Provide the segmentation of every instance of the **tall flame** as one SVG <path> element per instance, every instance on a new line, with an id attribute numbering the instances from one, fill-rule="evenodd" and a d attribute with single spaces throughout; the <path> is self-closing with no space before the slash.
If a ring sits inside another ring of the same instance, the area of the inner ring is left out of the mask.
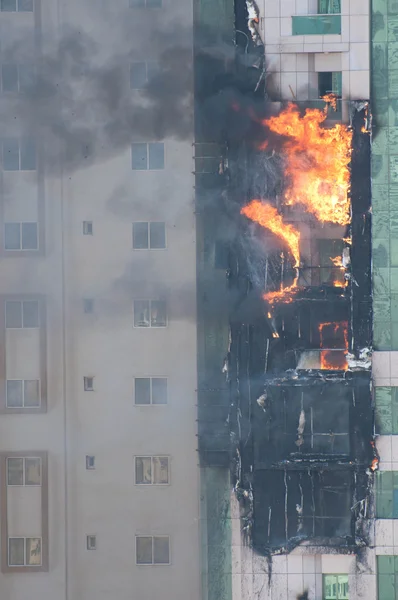
<path id="1" fill-rule="evenodd" d="M 351 158 L 352 131 L 345 124 L 336 124 L 330 128 L 321 127 L 327 117 L 327 110 L 307 109 L 303 117 L 295 104 L 290 104 L 279 115 L 262 121 L 263 125 L 273 132 L 285 137 L 284 147 L 286 158 L 286 173 L 288 180 L 288 185 L 285 191 L 285 202 L 289 205 L 301 204 L 321 222 L 329 222 L 346 226 L 350 221 L 350 201 L 349 196 L 350 178 L 349 165 Z"/>
<path id="2" fill-rule="evenodd" d="M 295 229 L 291 224 L 285 224 L 282 217 L 278 212 L 276 208 L 270 204 L 259 200 L 254 200 L 241 209 L 241 214 L 256 222 L 273 233 L 284 241 L 288 246 L 294 258 L 295 262 L 294 267 L 299 267 L 300 261 L 300 232 Z"/>
<path id="3" fill-rule="evenodd" d="M 328 322 L 319 324 L 320 340 L 320 344 L 321 350 L 320 354 L 322 370 L 348 370 L 348 365 L 346 355 L 348 351 L 348 321 L 343 321 L 341 322 Z M 325 349 L 325 338 L 327 335 L 329 339 L 326 347 L 329 349 Z"/>

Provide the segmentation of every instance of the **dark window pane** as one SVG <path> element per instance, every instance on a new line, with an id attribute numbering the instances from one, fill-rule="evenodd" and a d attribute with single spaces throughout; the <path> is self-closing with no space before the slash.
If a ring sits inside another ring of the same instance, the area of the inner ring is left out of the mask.
<path id="1" fill-rule="evenodd" d="M 147 161 L 147 143 L 133 143 L 132 146 L 132 170 L 147 170 L 148 166 Z"/>
<path id="2" fill-rule="evenodd" d="M 160 8 L 162 5 L 162 0 L 147 0 L 147 7 L 150 8 Z"/>
<path id="3" fill-rule="evenodd" d="M 332 92 L 333 85 L 332 76 L 332 72 L 319 72 L 318 75 L 318 82 L 319 96 L 321 97 L 327 94 Z"/>
<path id="4" fill-rule="evenodd" d="M 2 91 L 7 92 L 18 92 L 18 70 L 17 65 L 13 64 L 9 64 L 7 65 L 2 65 L 1 69 L 2 81 Z"/>
<path id="5" fill-rule="evenodd" d="M 23 458 L 7 458 L 7 481 L 8 485 L 23 485 Z"/>
<path id="6" fill-rule="evenodd" d="M 152 378 L 152 403 L 158 405 L 167 404 L 167 378 Z"/>
<path id="7" fill-rule="evenodd" d="M 150 81 L 154 78 L 160 73 L 160 69 L 159 64 L 155 61 L 147 61 L 147 80 Z"/>
<path id="8" fill-rule="evenodd" d="M 24 407 L 40 407 L 39 384 L 39 380 L 24 380 Z"/>
<path id="9" fill-rule="evenodd" d="M 145 7 L 145 0 L 130 0 L 130 7 L 134 8 L 139 7 Z"/>
<path id="10" fill-rule="evenodd" d="M 9 538 L 9 562 L 8 560 L 10 566 L 24 566 L 24 538 Z"/>
<path id="11" fill-rule="evenodd" d="M 36 170 L 36 149 L 34 141 L 29 139 L 21 140 L 21 170 Z"/>
<path id="12" fill-rule="evenodd" d="M 152 537 L 136 537 L 136 564 L 152 564 Z"/>
<path id="13" fill-rule="evenodd" d="M 38 247 L 37 223 L 22 223 L 22 249 L 27 250 L 36 250 Z"/>
<path id="14" fill-rule="evenodd" d="M 6 397 L 7 407 L 14 408 L 24 407 L 23 406 L 22 380 L 7 380 L 7 395 Z"/>
<path id="15" fill-rule="evenodd" d="M 3 166 L 4 170 L 13 171 L 19 171 L 19 145 L 18 140 L 8 138 L 3 140 Z"/>
<path id="16" fill-rule="evenodd" d="M 153 170 L 157 170 L 164 169 L 164 143 L 149 143 L 149 169 Z"/>
<path id="17" fill-rule="evenodd" d="M 21 12 L 33 12 L 33 4 L 34 0 L 18 0 L 18 10 Z"/>
<path id="18" fill-rule="evenodd" d="M 91 470 L 95 469 L 95 456 L 86 456 L 86 469 Z"/>
<path id="19" fill-rule="evenodd" d="M 136 457 L 135 464 L 136 484 L 152 484 L 151 466 L 151 462 L 152 462 L 150 457 Z"/>
<path id="20" fill-rule="evenodd" d="M 16 11 L 17 4 L 17 0 L 1 0 L 1 11 Z"/>
<path id="21" fill-rule="evenodd" d="M 136 62 L 131 65 L 130 73 L 131 89 L 140 89 L 144 88 L 147 82 L 147 75 L 146 66 L 145 62 Z"/>
<path id="22" fill-rule="evenodd" d="M 23 328 L 35 328 L 39 327 L 39 310 L 37 301 L 23 301 Z"/>
<path id="23" fill-rule="evenodd" d="M 22 328 L 22 305 L 20 301 L 6 301 L 6 328 Z"/>
<path id="24" fill-rule="evenodd" d="M 150 396 L 150 378 L 135 378 L 135 389 L 134 393 L 135 399 L 135 404 L 145 405 L 149 405 L 151 403 Z"/>
<path id="25" fill-rule="evenodd" d="M 154 537 L 154 564 L 169 564 L 169 537 Z"/>
<path id="26" fill-rule="evenodd" d="M 215 246 L 215 268 L 220 269 L 225 269 L 225 270 L 229 268 L 229 243 L 222 241 L 216 241 Z"/>
<path id="27" fill-rule="evenodd" d="M 150 225 L 150 248 L 155 249 L 163 249 L 166 247 L 165 230 L 165 223 L 159 222 L 151 222 Z"/>
<path id="28" fill-rule="evenodd" d="M 6 250 L 19 250 L 21 247 L 21 238 L 20 234 L 21 230 L 20 223 L 5 223 L 5 231 L 4 246 Z"/>
<path id="29" fill-rule="evenodd" d="M 166 303 L 163 301 L 151 301 L 151 327 L 165 327 L 167 323 L 166 308 Z"/>
<path id="30" fill-rule="evenodd" d="M 148 222 L 137 222 L 133 224 L 133 249 L 148 249 Z"/>
<path id="31" fill-rule="evenodd" d="M 35 82 L 35 70 L 33 65 L 19 65 L 18 69 L 19 77 L 19 91 L 25 92 L 31 89 Z"/>
<path id="32" fill-rule="evenodd" d="M 149 305 L 149 301 L 142 301 L 138 300 L 134 302 L 134 326 L 139 327 L 150 327 Z"/>

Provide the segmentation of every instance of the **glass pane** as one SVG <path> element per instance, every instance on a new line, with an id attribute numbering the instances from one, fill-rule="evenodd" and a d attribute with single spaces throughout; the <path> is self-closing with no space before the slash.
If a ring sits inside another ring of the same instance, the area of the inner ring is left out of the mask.
<path id="1" fill-rule="evenodd" d="M 16 11 L 16 1 L 18 0 L 1 0 L 1 11 Z"/>
<path id="2" fill-rule="evenodd" d="M 135 465 L 136 475 L 136 484 L 152 484 L 151 467 L 151 457 L 136 457 Z"/>
<path id="3" fill-rule="evenodd" d="M 348 590 L 348 575 L 338 575 L 337 579 L 338 581 L 338 599 L 341 600 L 347 600 L 349 599 Z"/>
<path id="4" fill-rule="evenodd" d="M 151 249 L 163 249 L 166 247 L 165 230 L 165 223 L 159 222 L 150 222 L 150 245 Z"/>
<path id="5" fill-rule="evenodd" d="M 153 483 L 158 484 L 168 484 L 169 480 L 169 461 L 167 457 L 153 457 Z"/>
<path id="6" fill-rule="evenodd" d="M 383 556 L 377 556 L 377 569 L 379 574 L 393 574 L 395 569 L 394 564 L 394 556 L 390 555 L 385 555 Z"/>
<path id="7" fill-rule="evenodd" d="M 23 407 L 23 403 L 22 382 L 21 380 L 7 380 L 7 390 L 6 392 L 7 396 L 6 400 L 7 404 L 7 407 L 14 408 Z"/>
<path id="8" fill-rule="evenodd" d="M 325 15 L 303 16 L 292 16 L 292 31 L 293 35 L 316 35 L 341 34 L 341 15 L 335 15 Z"/>
<path id="9" fill-rule="evenodd" d="M 391 389 L 392 403 L 392 423 L 390 432 L 393 434 L 398 434 L 398 387 L 393 387 L 389 389 Z M 377 408 L 377 403 L 376 405 L 376 410 Z"/>
<path id="10" fill-rule="evenodd" d="M 144 301 L 138 300 L 134 302 L 134 327 L 150 327 L 149 314 L 149 301 Z"/>
<path id="11" fill-rule="evenodd" d="M 170 560 L 169 559 L 169 537 L 154 537 L 154 564 L 169 564 Z"/>
<path id="12" fill-rule="evenodd" d="M 153 170 L 157 170 L 164 169 L 164 143 L 149 143 L 149 169 Z"/>
<path id="13" fill-rule="evenodd" d="M 162 405 L 167 404 L 167 378 L 152 378 L 152 403 L 156 405 Z"/>
<path id="14" fill-rule="evenodd" d="M 130 74 L 131 89 L 141 89 L 145 87 L 147 82 L 147 71 L 145 62 L 136 62 L 131 65 Z"/>
<path id="15" fill-rule="evenodd" d="M 18 10 L 21 12 L 33 12 L 33 1 L 35 0 L 18 0 Z"/>
<path id="16" fill-rule="evenodd" d="M 36 79 L 35 74 L 35 70 L 33 65 L 18 65 L 19 85 L 19 91 L 25 92 L 30 90 L 34 84 Z"/>
<path id="17" fill-rule="evenodd" d="M 22 223 L 22 249 L 27 250 L 36 250 L 38 247 L 37 223 Z"/>
<path id="18" fill-rule="evenodd" d="M 10 566 L 24 566 L 24 538 L 9 538 L 9 562 L 8 560 Z"/>
<path id="19" fill-rule="evenodd" d="M 23 328 L 35 328 L 39 327 L 39 310 L 37 301 L 23 301 Z"/>
<path id="20" fill-rule="evenodd" d="M 41 538 L 26 538 L 26 564 L 30 566 L 37 566 L 41 565 Z"/>
<path id="21" fill-rule="evenodd" d="M 32 458 L 25 458 L 25 485 L 41 485 L 41 459 L 37 457 Z"/>
<path id="22" fill-rule="evenodd" d="M 162 5 L 162 0 L 147 0 L 147 7 L 150 8 L 160 8 Z"/>
<path id="23" fill-rule="evenodd" d="M 337 600 L 337 576 L 335 575 L 325 575 L 323 576 L 324 580 L 324 596 L 325 600 Z"/>
<path id="24" fill-rule="evenodd" d="M 8 485 L 23 485 L 23 458 L 7 458 L 7 479 Z"/>
<path id="25" fill-rule="evenodd" d="M 332 90 L 337 96 L 341 97 L 342 93 L 342 72 L 333 72 L 332 75 Z"/>
<path id="26" fill-rule="evenodd" d="M 393 433 L 392 428 L 392 388 L 388 387 L 375 387 L 375 421 L 377 433 L 386 435 Z"/>
<path id="27" fill-rule="evenodd" d="M 145 0 L 130 0 L 130 7 L 134 8 L 139 7 L 145 7 Z"/>
<path id="28" fill-rule="evenodd" d="M 4 64 L 1 68 L 2 84 L 2 90 L 5 92 L 18 92 L 18 69 L 16 64 L 7 64 L 9 65 Z"/>
<path id="29" fill-rule="evenodd" d="M 321 14 L 336 13 L 340 13 L 341 11 L 340 0 L 318 0 L 318 13 Z"/>
<path id="30" fill-rule="evenodd" d="M 147 80 L 150 81 L 154 78 L 160 73 L 160 69 L 159 64 L 155 61 L 147 61 L 146 66 L 147 64 Z"/>
<path id="31" fill-rule="evenodd" d="M 167 323 L 166 310 L 166 303 L 163 301 L 151 301 L 151 327 L 165 327 Z"/>
<path id="32" fill-rule="evenodd" d="M 13 171 L 19 171 L 19 145 L 18 140 L 8 138 L 3 140 L 3 166 L 4 170 Z"/>
<path id="33" fill-rule="evenodd" d="M 152 564 L 152 537 L 136 537 L 136 564 Z"/>
<path id="34" fill-rule="evenodd" d="M 6 301 L 6 328 L 22 328 L 22 303 L 19 301 Z"/>
<path id="35" fill-rule="evenodd" d="M 148 234 L 148 222 L 137 222 L 133 224 L 133 249 L 146 249 L 149 247 Z"/>
<path id="36" fill-rule="evenodd" d="M 147 143 L 133 143 L 132 146 L 132 170 L 148 170 L 147 157 Z"/>
<path id="37" fill-rule="evenodd" d="M 150 404 L 150 378 L 135 378 L 135 404 L 146 405 Z"/>
<path id="38" fill-rule="evenodd" d="M 394 575 L 378 574 L 378 600 L 395 600 L 396 597 L 395 592 L 395 580 Z"/>
<path id="39" fill-rule="evenodd" d="M 21 170 L 36 170 L 36 149 L 34 141 L 30 139 L 25 139 L 21 141 Z"/>
<path id="40" fill-rule="evenodd" d="M 5 223 L 5 231 L 4 246 L 6 250 L 21 250 L 21 228 L 20 223 Z"/>
<path id="41" fill-rule="evenodd" d="M 376 516 L 379 518 L 393 518 L 393 481 L 392 472 L 384 471 L 382 472 L 378 472 L 376 478 Z"/>

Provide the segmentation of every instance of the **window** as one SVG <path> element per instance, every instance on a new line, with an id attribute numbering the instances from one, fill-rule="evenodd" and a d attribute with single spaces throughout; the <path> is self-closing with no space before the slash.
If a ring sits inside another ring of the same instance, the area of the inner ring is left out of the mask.
<path id="1" fill-rule="evenodd" d="M 7 380 L 6 385 L 6 404 L 7 408 L 36 408 L 40 407 L 41 401 L 40 388 L 40 384 L 39 380 Z"/>
<path id="2" fill-rule="evenodd" d="M 135 62 L 131 65 L 130 70 L 130 81 L 131 89 L 144 89 L 149 81 L 151 81 L 159 72 L 159 65 L 154 61 L 147 61 L 143 62 Z"/>
<path id="3" fill-rule="evenodd" d="M 7 460 L 7 486 L 41 486 L 41 459 L 38 457 L 9 457 Z"/>
<path id="4" fill-rule="evenodd" d="M 380 471 L 376 473 L 376 518 L 385 519 L 394 519 L 398 518 L 398 472 L 390 471 Z"/>
<path id="5" fill-rule="evenodd" d="M 318 72 L 318 84 L 319 96 L 322 97 L 327 94 L 331 93 L 335 94 L 340 99 L 342 95 L 342 72 Z"/>
<path id="6" fill-rule="evenodd" d="M 136 536 L 136 565 L 166 565 L 170 564 L 170 552 L 169 548 L 170 544 L 170 540 L 168 536 Z"/>
<path id="7" fill-rule="evenodd" d="M 94 391 L 93 382 L 94 377 L 86 377 L 85 375 L 84 380 L 84 391 Z"/>
<path id="8" fill-rule="evenodd" d="M 323 588 L 324 600 L 349 600 L 348 587 L 348 575 L 323 575 Z"/>
<path id="9" fill-rule="evenodd" d="M 162 0 L 130 0 L 130 7 L 133 8 L 160 8 L 162 5 Z"/>
<path id="10" fill-rule="evenodd" d="M 136 300 L 134 303 L 134 327 L 166 327 L 167 325 L 166 303 L 164 301 L 146 300 Z"/>
<path id="11" fill-rule="evenodd" d="M 10 92 L 14 93 L 21 92 L 26 92 L 33 84 L 35 80 L 35 72 L 32 65 L 19 65 L 10 63 L 1 65 L 1 88 L 3 92 Z"/>
<path id="12" fill-rule="evenodd" d="M 398 387 L 375 387 L 376 423 L 376 430 L 378 434 L 385 435 L 391 435 L 398 434 Z"/>
<path id="13" fill-rule="evenodd" d="M 317 246 L 319 257 L 319 281 L 317 277 L 317 273 L 312 273 L 313 281 L 313 285 L 320 285 L 324 284 L 329 285 L 333 285 L 338 282 L 344 285 L 344 270 L 334 264 L 333 259 L 335 259 L 342 256 L 344 248 L 344 242 L 340 239 L 317 239 Z"/>
<path id="14" fill-rule="evenodd" d="M 132 170 L 160 170 L 164 169 L 164 143 L 153 142 L 155 143 L 132 143 Z"/>
<path id="15" fill-rule="evenodd" d="M 93 223 L 90 221 L 84 221 L 83 224 L 83 234 L 86 235 L 93 235 Z"/>
<path id="16" fill-rule="evenodd" d="M 92 456 L 86 455 L 86 469 L 89 470 L 94 470 L 95 468 L 95 456 Z"/>
<path id="17" fill-rule="evenodd" d="M 337 14 L 341 13 L 341 0 L 318 0 L 318 14 Z"/>
<path id="18" fill-rule="evenodd" d="M 136 405 L 163 405 L 167 404 L 167 378 L 135 378 L 135 386 L 134 393 Z"/>
<path id="19" fill-rule="evenodd" d="M 165 485 L 169 483 L 169 457 L 156 456 L 154 457 L 135 457 L 135 483 L 141 485 Z"/>
<path id="20" fill-rule="evenodd" d="M 30 139 L 24 139 L 20 140 L 13 138 L 7 138 L 2 141 L 3 163 L 3 169 L 6 171 L 32 171 L 36 169 L 36 150 L 34 141 Z"/>
<path id="21" fill-rule="evenodd" d="M 39 306 L 38 301 L 6 301 L 6 328 L 39 328 Z"/>
<path id="22" fill-rule="evenodd" d="M 166 249 L 165 223 L 161 222 L 135 222 L 133 225 L 133 249 Z"/>
<path id="23" fill-rule="evenodd" d="M 83 302 L 84 313 L 88 314 L 93 313 L 94 309 L 94 300 L 92 299 L 84 299 Z"/>
<path id="24" fill-rule="evenodd" d="M 221 269 L 225 270 L 229 268 L 229 258 L 230 248 L 228 242 L 220 241 L 216 241 L 215 246 L 215 261 L 214 265 L 216 269 Z"/>
<path id="25" fill-rule="evenodd" d="M 34 538 L 25 538 L 17 537 L 17 538 L 8 538 L 8 565 L 17 567 L 20 566 L 31 566 L 36 567 L 41 565 L 42 560 L 42 549 L 41 538 L 38 537 Z"/>
<path id="26" fill-rule="evenodd" d="M 16 222 L 12 223 L 5 223 L 4 246 L 5 250 L 38 250 L 38 224 L 34 222 L 30 223 L 21 223 Z"/>
<path id="27" fill-rule="evenodd" d="M 87 538 L 87 550 L 96 550 L 96 536 L 94 535 L 88 535 Z"/>
<path id="28" fill-rule="evenodd" d="M 398 600 L 398 582 L 397 578 L 398 570 L 398 556 L 388 555 L 383 555 L 381 556 L 377 556 L 377 568 L 378 590 L 378 600 Z"/>

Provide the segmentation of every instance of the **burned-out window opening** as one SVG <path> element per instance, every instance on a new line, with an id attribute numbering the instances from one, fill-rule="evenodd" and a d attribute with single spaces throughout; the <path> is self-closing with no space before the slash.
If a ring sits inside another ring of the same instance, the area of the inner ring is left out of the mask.
<path id="1" fill-rule="evenodd" d="M 27 223 L 29 222 L 15 223 L 5 223 L 4 228 L 4 246 L 5 250 L 24 250 L 29 251 L 34 250 L 38 250 L 38 222 Z"/>
<path id="2" fill-rule="evenodd" d="M 168 401 L 167 398 L 167 379 L 165 378 L 154 377 L 150 378 L 135 378 L 134 387 L 134 398 L 135 404 L 143 406 L 148 405 L 166 405 Z"/>
<path id="3" fill-rule="evenodd" d="M 166 302 L 157 300 L 134 300 L 134 327 L 141 327 L 150 328 L 155 327 L 167 327 L 167 319 Z"/>
<path id="4" fill-rule="evenodd" d="M 324 600 L 349 600 L 348 574 L 323 574 L 323 595 Z"/>
<path id="5" fill-rule="evenodd" d="M 133 143 L 131 148 L 132 156 L 132 170 L 163 170 L 165 165 L 164 152 L 164 143 L 160 142 L 151 142 L 149 143 Z"/>

